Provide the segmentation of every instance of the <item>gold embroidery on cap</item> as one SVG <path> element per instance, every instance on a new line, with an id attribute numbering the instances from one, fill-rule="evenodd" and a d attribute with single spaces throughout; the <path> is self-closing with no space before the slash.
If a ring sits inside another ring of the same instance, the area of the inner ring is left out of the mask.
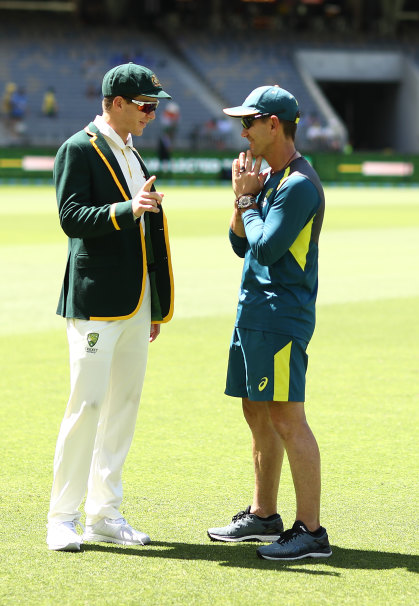
<path id="1" fill-rule="evenodd" d="M 160 82 L 155 74 L 153 74 L 151 78 L 152 82 L 154 86 L 162 88 Z"/>

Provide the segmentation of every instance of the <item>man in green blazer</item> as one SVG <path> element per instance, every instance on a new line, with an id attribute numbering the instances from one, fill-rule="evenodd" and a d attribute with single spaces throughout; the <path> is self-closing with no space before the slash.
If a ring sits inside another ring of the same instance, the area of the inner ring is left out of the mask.
<path id="1" fill-rule="evenodd" d="M 145 67 L 129 63 L 114 68 L 105 74 L 102 86 L 102 115 L 67 140 L 57 152 L 54 169 L 60 223 L 68 238 L 68 258 L 57 313 L 66 318 L 70 357 L 71 392 L 57 441 L 48 525 L 47 545 L 52 550 L 79 551 L 83 541 L 99 541 L 135 545 L 149 544 L 150 538 L 127 523 L 119 509 L 122 499 L 122 468 L 132 440 L 146 367 L 148 344 L 157 338 L 161 324 L 170 320 L 173 313 L 173 279 L 166 221 L 162 206 L 163 194 L 154 189 L 155 176 L 150 176 L 140 156 L 133 146 L 132 135 L 140 136 L 154 117 L 160 99 L 170 99 L 154 73 Z M 86 528 L 82 537 L 77 531 L 80 515 L 79 508 L 85 494 Z"/>

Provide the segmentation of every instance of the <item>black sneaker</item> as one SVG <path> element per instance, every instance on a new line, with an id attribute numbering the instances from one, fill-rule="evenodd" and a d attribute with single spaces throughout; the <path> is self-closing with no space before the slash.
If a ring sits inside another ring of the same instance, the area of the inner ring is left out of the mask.
<path id="1" fill-rule="evenodd" d="M 325 558 L 332 555 L 327 533 L 325 528 L 321 527 L 315 532 L 310 532 L 304 524 L 300 521 L 296 521 L 291 529 L 287 530 L 281 534 L 278 540 L 270 545 L 260 547 L 257 551 L 258 557 L 270 560 L 296 560 L 308 557 L 317 558 Z"/>
<path id="2" fill-rule="evenodd" d="M 258 540 L 260 541 L 271 542 L 279 538 L 280 534 L 283 530 L 283 525 L 282 520 L 279 514 L 274 514 L 266 518 L 262 518 L 250 512 L 251 505 L 246 510 L 241 511 L 232 518 L 232 522 L 227 526 L 218 528 L 209 528 L 208 535 L 211 540 L 217 541 L 234 542 Z"/>

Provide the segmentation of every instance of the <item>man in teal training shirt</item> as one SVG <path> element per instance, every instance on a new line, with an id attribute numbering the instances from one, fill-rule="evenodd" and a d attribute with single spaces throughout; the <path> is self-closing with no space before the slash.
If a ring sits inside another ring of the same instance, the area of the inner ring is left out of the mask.
<path id="1" fill-rule="evenodd" d="M 244 259 L 243 271 L 235 327 L 231 343 L 225 394 L 242 398 L 244 416 L 251 430 L 255 476 L 255 486 L 252 504 L 234 516 L 229 526 L 208 529 L 208 536 L 214 540 L 235 542 L 249 540 L 271 542 L 257 550 L 258 557 L 275 560 L 293 560 L 308 557 L 328 557 L 332 554 L 325 528 L 320 525 L 320 455 L 316 441 L 307 423 L 304 410 L 307 357 L 306 350 L 315 327 L 315 305 L 318 281 L 318 242 L 324 214 L 324 194 L 318 175 L 295 148 L 295 135 L 300 113 L 296 99 L 287 91 L 277 86 L 261 86 L 252 91 L 241 106 L 224 109 L 227 115 L 240 118 L 243 127 L 242 136 L 249 140 L 250 149 L 233 161 L 232 180 L 236 200 L 230 227 L 230 242 L 235 253 Z M 284 449 L 287 453 L 296 492 L 296 520 L 291 529 L 284 531 L 283 522 L 277 511 L 277 500 Z M 270 167 L 261 172 L 263 158 Z"/>

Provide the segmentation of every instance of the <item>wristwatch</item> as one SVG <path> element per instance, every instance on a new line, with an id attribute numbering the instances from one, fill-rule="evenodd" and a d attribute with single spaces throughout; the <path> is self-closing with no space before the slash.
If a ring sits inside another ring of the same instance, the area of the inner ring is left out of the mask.
<path id="1" fill-rule="evenodd" d="M 237 208 L 240 209 L 245 209 L 250 207 L 254 205 L 256 201 L 256 199 L 254 195 L 250 194 L 245 194 L 238 197 L 237 202 Z"/>

